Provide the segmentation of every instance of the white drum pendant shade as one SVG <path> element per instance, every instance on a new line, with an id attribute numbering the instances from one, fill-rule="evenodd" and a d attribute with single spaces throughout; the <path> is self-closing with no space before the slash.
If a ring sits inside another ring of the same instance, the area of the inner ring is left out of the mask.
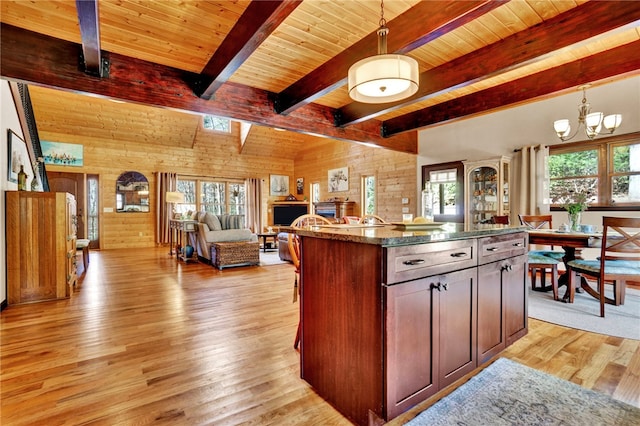
<path id="1" fill-rule="evenodd" d="M 397 54 L 381 54 L 363 59 L 357 62 L 350 67 L 348 75 L 348 88 L 350 97 L 356 101 L 366 103 L 381 103 L 392 102 L 406 98 L 416 93 L 418 89 L 419 69 L 417 61 L 410 57 Z"/>

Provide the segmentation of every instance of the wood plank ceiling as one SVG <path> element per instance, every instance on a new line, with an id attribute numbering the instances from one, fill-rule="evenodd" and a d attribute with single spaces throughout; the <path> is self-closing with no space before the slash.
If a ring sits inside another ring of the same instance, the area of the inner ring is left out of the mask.
<path id="1" fill-rule="evenodd" d="M 181 112 L 212 114 L 261 125 L 354 142 L 366 142 L 404 152 L 417 152 L 417 129 L 575 90 L 578 85 L 619 79 L 638 74 L 640 62 L 640 1 L 557 1 L 547 0 L 477 1 L 385 0 L 383 13 L 389 28 L 389 51 L 402 52 L 418 60 L 421 76 L 419 91 L 411 99 L 385 105 L 351 102 L 346 89 L 347 70 L 355 61 L 377 53 L 376 31 L 380 18 L 379 0 L 187 1 L 70 0 L 29 2 L 2 0 L 1 4 L 1 78 L 75 93 L 71 96 L 61 96 L 57 102 L 42 99 L 58 92 L 41 90 L 33 99 L 71 112 L 64 100 L 87 94 Z"/>

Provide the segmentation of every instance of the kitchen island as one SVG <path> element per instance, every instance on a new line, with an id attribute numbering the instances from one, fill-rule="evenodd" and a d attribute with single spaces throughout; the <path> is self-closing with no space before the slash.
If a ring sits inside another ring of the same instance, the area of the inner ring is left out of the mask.
<path id="1" fill-rule="evenodd" d="M 301 239 L 301 347 L 301 375 L 323 398 L 356 424 L 382 424 L 438 392 L 490 359 L 527 332 L 527 240 L 524 228 L 490 225 L 466 232 L 463 225 L 450 223 L 441 227 L 365 226 L 334 225 L 295 230 Z"/>

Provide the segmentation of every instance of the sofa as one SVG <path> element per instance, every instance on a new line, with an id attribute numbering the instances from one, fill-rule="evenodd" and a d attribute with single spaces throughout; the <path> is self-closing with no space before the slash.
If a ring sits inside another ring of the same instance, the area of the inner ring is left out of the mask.
<path id="1" fill-rule="evenodd" d="M 197 215 L 198 226 L 197 239 L 197 253 L 200 259 L 205 259 L 211 263 L 211 245 L 215 243 L 232 242 L 258 242 L 258 237 L 249 229 L 245 227 L 245 222 L 244 215 L 231 215 L 227 214 L 219 215 L 200 211 Z"/>
<path id="2" fill-rule="evenodd" d="M 289 233 L 283 232 L 279 232 L 277 238 L 278 242 L 277 243 L 278 248 L 279 256 L 281 260 L 289 262 L 293 262 L 290 252 L 288 244 L 288 239 Z"/>

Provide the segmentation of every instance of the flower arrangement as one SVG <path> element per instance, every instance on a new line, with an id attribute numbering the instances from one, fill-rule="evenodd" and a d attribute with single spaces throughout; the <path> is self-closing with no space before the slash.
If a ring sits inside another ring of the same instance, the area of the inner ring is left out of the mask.
<path id="1" fill-rule="evenodd" d="M 576 192 L 569 189 L 567 198 L 564 200 L 563 205 L 564 209 L 570 214 L 578 213 L 584 211 L 588 209 L 588 202 L 591 197 L 591 193 Z"/>

